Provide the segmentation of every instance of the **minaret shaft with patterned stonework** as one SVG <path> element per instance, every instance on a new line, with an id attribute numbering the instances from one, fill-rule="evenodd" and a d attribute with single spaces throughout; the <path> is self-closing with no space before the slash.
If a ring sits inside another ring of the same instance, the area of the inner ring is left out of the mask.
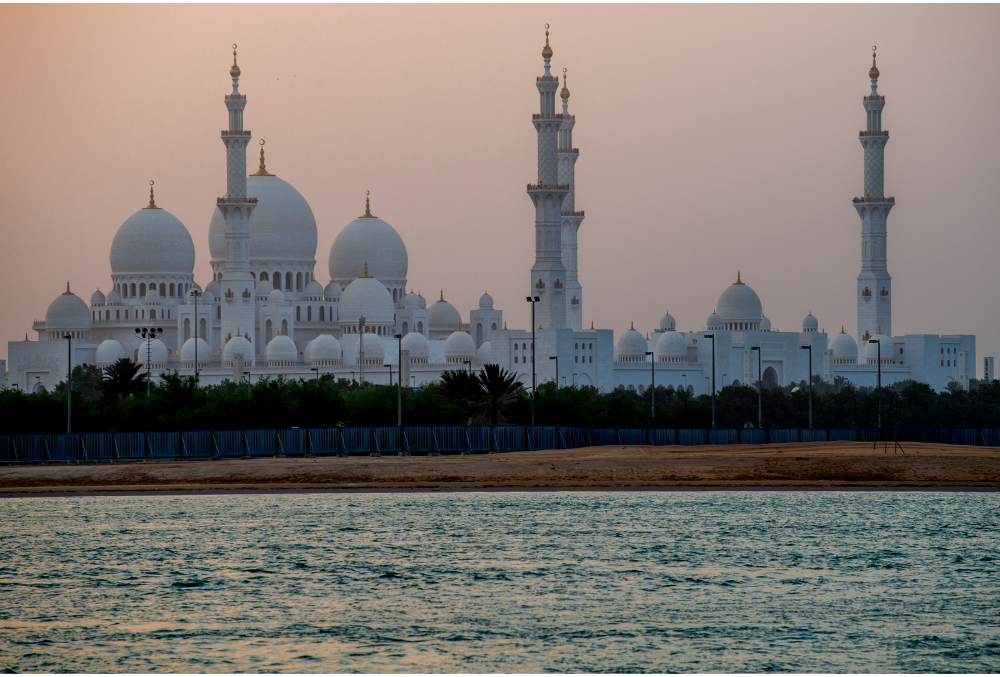
<path id="1" fill-rule="evenodd" d="M 550 66 L 552 51 L 548 43 L 548 31 L 546 31 L 546 44 L 542 52 L 544 63 L 544 74 L 535 80 L 540 97 L 540 112 L 532 116 L 537 135 L 538 173 L 537 183 L 528 185 L 527 191 L 536 209 L 535 229 L 536 241 L 536 260 L 531 270 L 530 295 L 540 297 L 535 312 L 535 328 L 558 329 L 567 327 L 566 310 L 566 270 L 562 254 L 562 204 L 568 192 L 568 186 L 560 182 L 558 140 L 564 116 L 555 112 L 555 93 L 558 88 L 558 78 L 551 75 Z"/>
<path id="2" fill-rule="evenodd" d="M 867 121 L 866 130 L 860 132 L 860 141 L 864 150 L 864 195 L 853 200 L 862 222 L 862 262 L 861 271 L 857 279 L 858 335 L 859 347 L 870 337 L 880 332 L 891 337 L 891 278 L 887 269 L 887 215 L 894 205 L 894 198 L 884 196 L 884 149 L 888 139 L 888 131 L 882 129 L 881 115 L 886 99 L 877 93 L 878 70 L 875 64 L 875 54 L 873 48 L 873 63 L 869 75 L 871 83 L 871 94 L 863 98 Z"/>
<path id="3" fill-rule="evenodd" d="M 249 257 L 250 241 L 249 221 L 258 199 L 247 197 L 246 149 L 251 137 L 250 131 L 243 128 L 243 113 L 247 98 L 238 91 L 240 71 L 236 63 L 236 53 L 234 44 L 234 62 L 230 72 L 233 85 L 232 93 L 224 97 L 229 116 L 229 127 L 221 133 L 227 156 L 227 195 L 217 199 L 217 205 L 225 219 L 226 256 L 220 286 L 222 291 L 221 330 L 223 342 L 241 333 L 251 340 L 255 333 L 254 279 L 250 271 Z M 245 363 L 252 364 L 255 358 L 253 354 L 244 356 Z M 261 349 L 254 346 L 254 354 Z"/>
<path id="4" fill-rule="evenodd" d="M 562 260 L 566 270 L 565 298 L 566 310 L 566 327 L 582 331 L 582 289 L 578 277 L 578 231 L 584 216 L 584 212 L 575 208 L 575 165 L 579 156 L 579 150 L 573 146 L 573 129 L 575 125 L 575 116 L 568 114 L 568 102 L 570 94 L 566 80 L 566 69 L 563 69 L 564 75 L 563 86 L 560 95 L 562 99 L 562 124 L 559 134 L 558 150 L 559 172 L 558 183 L 567 185 L 568 189 L 561 208 L 562 225 L 561 229 L 562 251 Z"/>

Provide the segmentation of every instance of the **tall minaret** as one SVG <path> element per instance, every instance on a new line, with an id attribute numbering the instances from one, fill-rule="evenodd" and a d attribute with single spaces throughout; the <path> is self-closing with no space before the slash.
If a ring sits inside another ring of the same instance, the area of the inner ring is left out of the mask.
<path id="1" fill-rule="evenodd" d="M 568 192 L 568 185 L 560 183 L 558 137 L 564 116 L 555 112 L 554 94 L 558 88 L 558 78 L 550 74 L 550 62 L 552 54 L 546 29 L 546 44 L 542 51 L 544 62 L 544 74 L 535 80 L 540 96 L 540 112 L 532 116 L 537 135 L 538 177 L 536 184 L 529 184 L 527 190 L 536 210 L 535 228 L 536 232 L 536 259 L 531 271 L 530 293 L 540 298 L 535 315 L 535 328 L 556 329 L 566 328 L 566 268 L 563 263 L 561 241 L 562 219 L 562 204 Z"/>
<path id="2" fill-rule="evenodd" d="M 232 93 L 225 96 L 225 103 L 229 113 L 229 128 L 222 131 L 221 136 L 227 151 L 227 195 L 217 199 L 217 205 L 225 219 L 226 256 L 224 270 L 220 284 L 223 295 L 221 313 L 221 334 L 224 342 L 240 333 L 249 338 L 255 334 L 254 281 L 250 271 L 249 258 L 250 237 L 249 220 L 258 198 L 247 198 L 246 148 L 251 138 L 250 131 L 243 128 L 243 113 L 246 103 L 246 96 L 239 93 L 238 86 L 240 70 L 236 62 L 236 45 L 233 44 L 234 63 L 230 71 L 233 85 Z M 252 363 L 254 355 L 245 355 L 246 364 Z M 261 352 L 262 347 L 254 346 L 254 353 Z"/>
<path id="3" fill-rule="evenodd" d="M 884 168 L 884 148 L 888 138 L 888 132 L 883 130 L 881 124 L 881 113 L 885 103 L 884 96 L 877 95 L 877 82 L 879 72 L 875 64 L 875 49 L 873 46 L 873 63 L 869 73 L 871 84 L 871 94 L 864 97 L 864 105 L 867 115 L 867 129 L 860 132 L 860 140 L 864 150 L 864 196 L 852 199 L 862 221 L 862 268 L 857 280 L 858 321 L 857 326 L 859 345 L 878 332 L 891 336 L 891 278 L 887 270 L 886 239 L 887 235 L 886 218 L 894 203 L 894 197 L 885 197 L 883 188 Z"/>
<path id="4" fill-rule="evenodd" d="M 577 237 L 579 227 L 584 217 L 584 211 L 575 211 L 575 165 L 579 155 L 579 150 L 573 147 L 572 133 L 575 123 L 575 116 L 568 114 L 568 102 L 570 95 L 567 84 L 566 68 L 563 68 L 563 87 L 560 93 L 562 100 L 562 124 L 559 133 L 558 154 L 559 164 L 558 183 L 568 185 L 568 191 L 563 201 L 561 210 L 562 222 L 561 232 L 562 246 L 562 260 L 566 270 L 565 298 L 566 308 L 566 327 L 578 330 L 582 330 L 582 288 L 578 280 Z"/>

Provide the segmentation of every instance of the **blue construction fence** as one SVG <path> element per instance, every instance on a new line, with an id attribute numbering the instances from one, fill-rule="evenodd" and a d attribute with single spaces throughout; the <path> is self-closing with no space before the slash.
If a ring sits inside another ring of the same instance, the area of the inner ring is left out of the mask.
<path id="1" fill-rule="evenodd" d="M 577 448 L 614 445 L 649 446 L 748 445 L 838 441 L 923 443 L 1000 447 L 1000 428 L 909 428 L 811 429 L 789 428 L 749 429 L 590 428 L 555 426 L 473 426 L 342 427 L 302 429 L 225 430 L 43 434 L 0 436 L 0 464 L 63 462 L 119 462 L 157 460 L 191 460 L 323 456 L 464 454 Z"/>

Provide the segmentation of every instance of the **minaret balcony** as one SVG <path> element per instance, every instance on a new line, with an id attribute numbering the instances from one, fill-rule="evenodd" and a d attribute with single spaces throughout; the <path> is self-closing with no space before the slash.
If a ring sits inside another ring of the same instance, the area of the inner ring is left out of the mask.
<path id="1" fill-rule="evenodd" d="M 575 154 L 579 154 L 579 149 L 577 148 L 559 148 L 558 151 L 560 153 Z"/>
<path id="2" fill-rule="evenodd" d="M 547 190 L 552 191 L 569 191 L 569 184 L 527 184 L 527 191 L 543 191 Z"/>
<path id="3" fill-rule="evenodd" d="M 865 101 L 875 100 L 884 101 L 886 96 L 882 95 L 867 95 L 863 97 Z"/>
<path id="4" fill-rule="evenodd" d="M 852 200 L 854 204 L 863 203 L 894 203 L 895 199 L 891 196 L 878 197 L 874 196 L 866 196 L 862 197 L 856 197 Z"/>
<path id="5" fill-rule="evenodd" d="M 246 100 L 246 94 L 230 94 L 225 96 L 225 100 Z"/>
<path id="6" fill-rule="evenodd" d="M 536 79 L 537 82 L 554 82 L 558 80 L 558 76 L 552 76 L 550 75 L 546 76 L 537 76 Z"/>
<path id="7" fill-rule="evenodd" d="M 584 217 L 586 213 L 582 210 L 578 211 L 564 211 L 560 214 L 565 217 Z"/>
<path id="8" fill-rule="evenodd" d="M 258 202 L 258 198 L 254 197 L 239 198 L 237 197 L 221 197 L 217 199 L 217 204 L 255 204 Z"/>
<path id="9" fill-rule="evenodd" d="M 222 130 L 221 133 L 222 136 L 251 136 L 251 130 Z"/>
<path id="10" fill-rule="evenodd" d="M 533 120 L 538 119 L 575 119 L 575 115 L 564 114 L 559 114 L 533 114 L 532 117 Z"/>
<path id="11" fill-rule="evenodd" d="M 863 130 L 859 132 L 859 137 L 888 137 L 889 135 L 888 130 L 875 131 L 871 131 Z"/>

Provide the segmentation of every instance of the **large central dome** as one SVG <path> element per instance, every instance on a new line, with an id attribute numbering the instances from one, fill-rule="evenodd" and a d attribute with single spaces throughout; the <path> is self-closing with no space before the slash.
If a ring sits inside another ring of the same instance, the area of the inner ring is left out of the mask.
<path id="1" fill-rule="evenodd" d="M 363 274 L 365 263 L 367 263 L 368 274 L 386 284 L 400 285 L 405 283 L 408 267 L 408 256 L 404 242 L 395 229 L 380 218 L 366 215 L 353 220 L 338 234 L 331 248 L 329 259 L 329 271 L 332 280 L 345 287 Z"/>
<path id="2" fill-rule="evenodd" d="M 760 322 L 762 317 L 762 306 L 758 295 L 748 286 L 742 282 L 738 273 L 737 281 L 727 288 L 719 297 L 716 310 L 721 319 L 726 323 L 742 321 Z"/>
<path id="3" fill-rule="evenodd" d="M 110 261 L 113 274 L 156 274 L 190 275 L 193 271 L 195 260 L 194 244 L 185 226 L 174 216 L 165 210 L 153 207 L 140 209 L 123 222 L 116 233 L 110 251 Z M 225 244 L 223 240 L 223 257 Z"/>
<path id="4" fill-rule="evenodd" d="M 315 218 L 305 198 L 290 184 L 277 176 L 269 175 L 252 175 L 247 178 L 247 196 L 258 198 L 258 203 L 251 216 L 250 223 L 250 254 L 251 268 L 256 269 L 260 263 L 279 262 L 295 262 L 314 263 L 317 244 L 317 227 Z M 226 253 L 225 234 L 225 220 L 220 210 L 214 209 L 210 225 L 209 238 L 210 250 L 213 262 L 224 262 Z"/>

